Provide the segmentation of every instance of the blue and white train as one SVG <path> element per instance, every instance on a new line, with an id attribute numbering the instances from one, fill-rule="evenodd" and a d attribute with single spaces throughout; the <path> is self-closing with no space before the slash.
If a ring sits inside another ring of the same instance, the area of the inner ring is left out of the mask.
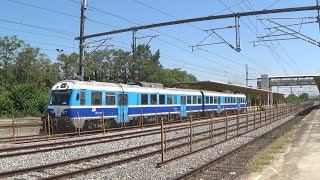
<path id="1" fill-rule="evenodd" d="M 157 115 L 158 119 L 167 118 L 169 113 L 171 118 L 176 119 L 181 117 L 186 117 L 191 113 L 196 113 L 206 111 L 213 111 L 218 114 L 227 109 L 231 109 L 240 111 L 246 108 L 246 96 L 242 94 L 234 94 L 208 91 L 185 89 L 157 87 L 144 87 L 137 85 L 118 84 L 114 83 L 80 81 L 74 80 L 66 80 L 57 83 L 53 86 L 49 100 L 48 111 L 50 117 L 54 119 L 56 123 L 52 128 L 65 128 L 65 126 L 72 128 L 95 129 L 100 127 L 102 114 L 107 126 L 115 126 L 124 123 L 135 123 L 142 118 L 147 121 L 154 121 Z"/>

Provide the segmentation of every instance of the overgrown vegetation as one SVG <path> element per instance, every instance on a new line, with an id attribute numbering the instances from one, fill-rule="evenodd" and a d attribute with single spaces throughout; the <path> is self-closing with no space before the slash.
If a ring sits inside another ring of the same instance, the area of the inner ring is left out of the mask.
<path id="1" fill-rule="evenodd" d="M 263 168 L 267 165 L 271 164 L 275 158 L 277 158 L 279 153 L 284 153 L 286 148 L 287 148 L 289 143 L 293 140 L 294 136 L 295 129 L 299 128 L 303 122 L 298 122 L 300 123 L 295 123 L 290 131 L 277 138 L 277 139 L 261 151 L 255 155 L 247 165 L 248 169 L 252 172 L 257 172 L 263 170 Z"/>
<path id="2" fill-rule="evenodd" d="M 40 52 L 39 48 L 32 47 L 15 36 L 10 37 L 7 36 L 0 38 L 0 117 L 10 116 L 13 111 L 18 116 L 38 116 L 44 113 L 51 86 L 61 80 L 74 77 L 78 74 L 79 66 L 78 53 L 65 54 L 61 54 L 56 61 L 49 59 L 47 55 Z M 85 52 L 85 75 L 90 77 L 90 79 L 103 82 L 108 82 L 123 83 L 141 81 L 162 83 L 167 87 L 177 86 L 176 83 L 183 81 L 197 81 L 196 77 L 178 68 L 172 69 L 165 69 L 160 62 L 160 50 L 152 53 L 148 45 L 137 45 L 136 55 L 133 60 L 132 53 L 118 49 L 104 50 L 98 50 L 92 53 Z"/>
<path id="3" fill-rule="evenodd" d="M 276 157 L 278 153 L 282 153 L 284 151 L 288 144 L 291 140 L 293 136 L 293 132 L 287 132 L 287 133 L 275 140 L 272 144 L 268 145 L 265 149 L 254 156 L 248 165 L 247 165 L 249 170 L 252 172 L 256 172 L 261 171 L 264 167 L 265 166 L 271 164 L 272 162 Z"/>

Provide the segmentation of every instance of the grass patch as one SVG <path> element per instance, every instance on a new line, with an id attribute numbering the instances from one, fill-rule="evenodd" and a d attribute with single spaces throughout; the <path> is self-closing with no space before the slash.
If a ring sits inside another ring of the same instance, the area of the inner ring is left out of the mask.
<path id="1" fill-rule="evenodd" d="M 268 145 L 265 149 L 254 156 L 248 164 L 247 166 L 250 171 L 253 172 L 257 172 L 262 170 L 265 165 L 267 165 L 271 164 L 274 159 L 275 159 L 277 154 L 283 152 L 287 146 L 291 141 L 293 137 L 293 132 L 291 131 L 284 134 L 284 135 L 276 139 L 272 144 Z"/>

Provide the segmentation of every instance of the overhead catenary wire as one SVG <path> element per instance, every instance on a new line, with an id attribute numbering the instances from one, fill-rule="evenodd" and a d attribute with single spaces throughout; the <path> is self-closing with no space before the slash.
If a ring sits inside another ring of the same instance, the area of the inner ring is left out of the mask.
<path id="1" fill-rule="evenodd" d="M 53 46 L 67 48 L 71 49 L 75 49 L 75 47 L 68 46 L 59 44 L 49 43 L 37 41 L 29 40 L 25 40 L 23 41 L 29 42 L 41 44 Z"/>
<path id="2" fill-rule="evenodd" d="M 220 72 L 218 71 L 225 73 L 229 73 L 230 75 L 230 72 L 216 69 L 215 73 L 216 71 Z M 160 57 L 164 57 L 169 58 L 171 57 L 162 53 Z M 186 62 L 185 60 L 178 60 L 176 59 L 174 60 L 182 62 L 186 64 Z M 237 75 L 238 77 L 242 77 L 242 75 L 237 74 L 233 73 L 233 75 Z M 111 41 L 120 43 L 122 43 L 115 40 L 111 40 Z M 193 66 L 195 65 L 191 63 L 187 63 L 189 65 Z M 127 49 L 129 50 L 131 49 L 126 47 L 123 49 Z M 129 47 L 131 46 L 129 44 L 125 44 Z M 202 68 L 205 68 L 202 66 L 196 65 Z M 211 71 L 212 74 L 212 70 L 214 70 L 214 69 L 210 69 Z M 123 47 L 125 46 L 121 46 L 119 47 Z M 119 45 L 114 45 L 117 46 Z M 171 59 L 173 59 L 172 57 Z"/>
<path id="3" fill-rule="evenodd" d="M 8 1 L 22 5 L 27 6 L 34 8 L 35 8 L 51 12 L 58 14 L 64 15 L 67 16 L 78 19 L 80 19 L 80 16 L 75 15 L 65 12 L 60 11 L 53 9 L 48 8 L 36 5 L 35 5 L 28 3 L 18 1 L 14 0 L 6 0 Z M 90 18 L 86 18 L 86 20 L 94 23 L 104 25 L 109 27 L 116 28 L 116 26 L 113 26 L 113 25 L 101 22 L 95 20 Z M 76 1 L 71 1 L 74 2 Z"/>
<path id="4" fill-rule="evenodd" d="M 133 0 L 136 2 L 142 5 L 152 9 L 156 11 L 166 15 L 170 17 L 176 19 L 174 20 L 178 20 L 180 19 L 167 13 L 151 6 L 138 0 Z M 188 25 L 197 29 L 201 31 L 203 31 L 202 29 L 192 24 L 188 24 Z M 245 56 L 243 57 L 247 58 L 250 62 L 251 60 L 254 64 L 255 62 L 255 65 L 259 65 L 257 63 L 250 58 L 249 58 Z M 236 6 L 242 3 L 245 3 L 243 2 L 237 3 L 237 1 L 235 5 L 231 5 L 234 6 Z M 228 9 L 228 8 L 223 9 L 225 10 L 219 11 L 218 13 L 214 13 L 217 14 L 224 11 Z M 257 72 L 260 72 L 250 67 L 249 69 L 251 69 Z M 241 65 L 243 66 L 242 63 Z"/>
<path id="5" fill-rule="evenodd" d="M 300 74 L 304 74 L 303 73 L 302 71 L 293 59 L 287 52 L 285 48 L 283 46 L 279 41 L 277 41 L 280 46 L 283 50 L 287 56 L 296 67 L 297 67 L 298 71 L 300 71 Z M 255 10 L 251 3 L 250 2 L 249 0 L 248 2 L 250 6 L 250 8 L 246 3 L 246 2 L 243 3 L 245 6 L 249 8 L 249 9 L 254 11 Z M 265 28 L 266 28 L 266 26 L 262 21 L 260 21 L 264 27 Z M 292 68 L 293 69 L 290 64 L 286 63 Z M 258 18 L 259 18 L 259 16 L 255 16 Z M 264 28 L 265 32 L 266 32 L 266 29 L 265 30 Z M 242 1 L 244 0 L 240 0 Z M 295 72 L 297 72 L 296 70 Z"/>
<path id="6" fill-rule="evenodd" d="M 174 59 L 167 55 L 163 54 L 162 53 L 160 57 L 166 59 L 171 59 L 175 61 L 185 63 L 183 64 L 188 65 L 190 66 L 186 66 L 190 69 L 189 67 L 193 67 L 195 66 L 200 67 L 200 68 L 209 70 L 210 71 L 205 71 L 201 70 L 200 72 L 204 72 L 208 74 L 217 75 L 217 72 L 219 75 L 219 76 L 226 77 L 237 78 L 242 80 L 244 80 L 239 77 L 243 77 L 238 75 L 233 73 L 234 74 L 230 74 L 230 73 L 226 71 L 219 70 L 217 71 L 222 71 L 222 74 L 220 74 L 218 72 L 214 71 L 213 73 L 212 69 L 210 69 L 206 67 L 201 66 L 189 63 L 185 60 L 180 60 Z M 130 50 L 130 45 L 126 44 L 127 46 L 128 47 L 118 45 L 114 45 L 115 47 L 119 47 L 123 49 Z M 121 42 L 115 40 L 111 40 L 111 41 L 121 43 Z M 184 66 L 183 70 L 185 68 Z"/>
<path id="7" fill-rule="evenodd" d="M 276 51 L 277 50 L 272 50 L 272 46 L 271 48 L 265 41 L 264 43 L 268 48 L 276 61 L 277 61 L 281 68 L 285 75 L 286 73 L 286 71 L 283 65 L 278 59 L 276 55 L 278 55 L 278 57 L 280 57 Z M 248 16 L 247 18 L 251 24 L 255 27 L 256 31 L 252 30 L 243 20 L 242 22 L 251 32 L 257 36 L 261 36 L 261 35 L 257 27 L 257 25 L 254 25 L 254 24 Z M 238 7 L 241 9 L 244 13 L 244 11 L 241 7 L 241 6 Z M 271 45 L 274 47 L 272 42 L 271 41 Z M 247 6 L 245 2 L 244 4 Z M 243 2 L 243 0 L 240 1 Z M 251 2 L 249 1 L 248 1 L 249 3 Z M 294 68 L 293 70 L 295 71 Z"/>
<path id="8" fill-rule="evenodd" d="M 110 13 L 100 9 L 93 7 L 89 5 L 88 6 L 88 10 L 95 10 L 99 12 L 107 14 L 121 19 L 131 23 L 137 24 L 139 24 L 135 22 L 124 17 Z M 151 29 L 154 31 L 171 38 L 179 41 L 184 43 L 185 44 L 191 45 L 189 44 L 191 43 L 186 43 L 186 42 L 179 39 L 166 34 L 156 30 Z M 205 51 L 217 56 L 218 57 L 226 59 L 228 59 L 228 58 L 220 56 L 216 54 L 214 54 L 211 52 L 207 50 L 205 50 Z M 161 38 L 156 38 L 159 40 L 167 43 L 167 44 L 169 43 L 167 41 L 161 40 Z M 78 4 L 80 3 L 73 0 L 68 0 L 74 2 Z M 175 45 L 171 43 L 168 44 L 174 45 L 175 47 L 179 47 Z M 187 52 L 191 52 L 189 50 L 183 49 L 186 50 Z M 238 63 L 234 61 L 236 64 L 240 64 Z M 226 66 L 222 64 L 220 64 L 223 66 Z M 182 49 L 181 48 L 181 47 L 178 48 Z M 207 57 L 206 59 L 208 60 Z M 230 67 L 225 67 L 228 68 Z"/>
<path id="9" fill-rule="evenodd" d="M 260 35 L 259 31 L 255 32 L 242 20 L 240 21 L 252 32 L 258 36 L 259 33 Z M 275 59 L 279 64 L 281 68 L 284 73 L 285 75 L 286 73 L 286 69 L 285 71 L 284 67 L 276 57 L 275 55 L 274 57 Z M 220 0 L 218 1 L 222 4 L 226 7 L 228 7 Z M 250 19 L 248 18 L 251 23 L 254 27 L 254 25 Z M 266 42 L 263 43 L 265 43 L 268 48 L 269 46 Z M 228 10 L 233 13 L 235 13 L 230 9 Z M 271 41 L 271 45 L 274 47 L 272 43 Z M 273 55 L 274 51 L 272 51 L 272 53 Z M 241 6 L 240 9 L 242 9 Z M 279 54 L 278 57 L 280 57 Z"/>
<path id="10" fill-rule="evenodd" d="M 29 24 L 18 22 L 13 21 L 5 19 L 0 19 L 1 22 L 5 22 L 7 23 L 20 25 L 34 28 L 43 30 L 52 32 L 61 34 L 70 36 L 75 37 L 76 35 L 75 33 L 66 31 L 66 30 L 55 29 L 53 28 L 45 27 Z"/>
<path id="11" fill-rule="evenodd" d="M 211 71 L 206 71 L 195 69 L 189 66 L 181 66 L 180 64 L 176 64 L 171 62 L 169 63 L 163 62 L 163 58 L 162 55 L 160 60 L 161 62 L 162 63 L 170 67 L 173 65 L 180 68 L 182 70 L 188 70 L 186 69 L 197 70 L 198 72 L 202 72 L 206 74 L 207 75 L 199 74 L 198 75 L 198 76 L 203 77 L 209 78 L 209 79 L 213 77 L 209 76 L 207 76 L 211 74 L 214 75 Z M 126 47 L 118 45 L 113 45 L 116 47 L 118 47 L 122 49 L 130 50 L 130 48 L 128 47 Z M 220 75 L 219 73 L 219 76 L 226 77 L 234 77 L 229 75 L 228 74 L 222 75 Z M 186 62 L 185 64 L 187 65 Z"/>
<path id="12" fill-rule="evenodd" d="M 75 41 L 74 38 L 67 38 L 53 35 L 47 34 L 39 33 L 28 31 L 17 29 L 10 28 L 4 27 L 0 27 L 0 29 L 2 29 L 7 30 L 20 32 L 30 34 L 42 36 L 46 37 L 50 37 L 59 39 L 71 41 Z"/>

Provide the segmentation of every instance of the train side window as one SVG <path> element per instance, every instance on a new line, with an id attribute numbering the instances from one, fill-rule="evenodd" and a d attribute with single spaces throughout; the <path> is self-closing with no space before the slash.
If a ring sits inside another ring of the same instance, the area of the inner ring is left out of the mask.
<path id="1" fill-rule="evenodd" d="M 148 94 L 141 94 L 141 105 L 148 105 Z"/>
<path id="2" fill-rule="evenodd" d="M 221 104 L 221 97 L 218 97 L 218 104 Z"/>
<path id="3" fill-rule="evenodd" d="M 197 96 L 193 96 L 193 104 L 197 104 Z"/>
<path id="4" fill-rule="evenodd" d="M 173 104 L 172 101 L 173 103 L 172 99 L 172 95 L 167 95 L 167 104 L 171 104 L 169 105 Z"/>
<path id="5" fill-rule="evenodd" d="M 184 105 L 186 104 L 186 96 L 182 95 L 184 96 L 181 96 L 181 104 Z"/>
<path id="6" fill-rule="evenodd" d="M 77 93 L 76 98 L 77 102 L 79 99 L 79 93 Z"/>
<path id="7" fill-rule="evenodd" d="M 191 104 L 191 99 L 192 97 L 191 96 L 187 96 L 187 104 Z"/>
<path id="8" fill-rule="evenodd" d="M 91 105 L 102 105 L 102 93 L 100 92 L 91 92 Z"/>
<path id="9" fill-rule="evenodd" d="M 176 95 L 174 95 L 174 100 L 173 104 L 178 104 L 178 96 Z"/>
<path id="10" fill-rule="evenodd" d="M 218 97 L 214 97 L 214 104 L 217 104 L 218 100 Z"/>
<path id="11" fill-rule="evenodd" d="M 200 96 L 198 96 L 198 104 L 202 104 L 202 97 Z"/>
<path id="12" fill-rule="evenodd" d="M 155 94 L 151 94 L 151 103 L 152 105 L 156 105 L 157 103 L 157 95 Z"/>
<path id="13" fill-rule="evenodd" d="M 210 100 L 209 96 L 206 96 L 206 103 L 204 104 L 210 104 Z"/>
<path id="14" fill-rule="evenodd" d="M 226 96 L 224 99 L 224 103 L 228 103 L 227 100 L 228 102 L 228 98 Z"/>
<path id="15" fill-rule="evenodd" d="M 214 104 L 214 97 L 212 95 L 210 98 L 210 103 L 213 104 Z"/>
<path id="16" fill-rule="evenodd" d="M 85 97 L 85 90 L 80 90 L 80 105 L 85 105 L 86 98 Z"/>
<path id="17" fill-rule="evenodd" d="M 165 104 L 165 95 L 159 95 L 159 104 Z"/>
<path id="18" fill-rule="evenodd" d="M 111 92 L 107 92 L 109 93 L 106 93 L 106 104 L 107 106 L 110 105 L 108 106 L 115 105 L 115 93 Z"/>

